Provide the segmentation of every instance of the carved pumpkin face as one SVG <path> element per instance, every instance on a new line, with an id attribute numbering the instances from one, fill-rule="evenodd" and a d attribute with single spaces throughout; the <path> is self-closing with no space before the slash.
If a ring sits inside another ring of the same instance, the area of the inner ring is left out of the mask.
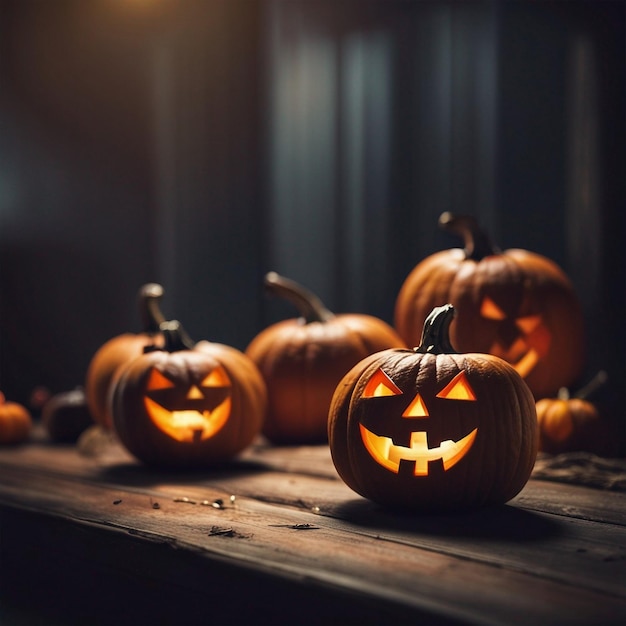
<path id="1" fill-rule="evenodd" d="M 451 340 L 459 351 L 493 354 L 509 362 L 524 379 L 537 399 L 555 394 L 560 387 L 569 385 L 577 378 L 582 368 L 584 352 L 584 329 L 582 311 L 571 281 L 555 263 L 543 256 L 520 249 L 498 250 L 485 240 L 472 221 L 459 226 L 466 238 L 466 248 L 445 250 L 429 256 L 416 266 L 406 278 L 396 300 L 395 327 L 408 345 L 416 345 L 425 319 L 432 309 L 444 302 L 452 303 L 457 313 L 450 330 Z M 470 219 L 458 216 L 458 222 Z"/>
<path id="2" fill-rule="evenodd" d="M 444 471 L 448 471 L 466 455 L 476 438 L 478 428 L 474 428 L 467 434 L 457 440 L 447 439 L 429 448 L 428 432 L 421 420 L 430 419 L 429 405 L 436 410 L 439 400 L 455 402 L 476 402 L 476 396 L 463 371 L 459 372 L 434 398 L 428 398 L 428 406 L 422 392 L 412 390 L 407 399 L 405 393 L 392 381 L 382 368 L 378 368 L 366 384 L 361 399 L 387 398 L 386 403 L 396 396 L 404 396 L 400 409 L 409 401 L 400 416 L 411 421 L 408 425 L 410 435 L 408 446 L 395 444 L 392 437 L 375 433 L 367 428 L 363 421 L 376 422 L 364 415 L 360 423 L 361 437 L 364 445 L 374 460 L 387 469 L 397 474 L 400 470 L 400 463 L 404 461 L 414 464 L 414 476 L 428 476 L 430 463 L 438 461 L 442 463 Z M 372 400 L 370 404 L 383 403 L 379 400 Z"/>
<path id="3" fill-rule="evenodd" d="M 223 367 L 217 366 L 199 381 L 184 384 L 172 379 L 155 367 L 151 369 L 147 382 L 144 400 L 146 412 L 159 429 L 177 441 L 197 441 L 212 437 L 224 426 L 231 413 L 231 382 Z"/>
<path id="4" fill-rule="evenodd" d="M 530 475 L 537 450 L 537 429 L 534 399 L 526 384 L 510 365 L 498 357 L 486 354 L 457 354 L 451 351 L 446 337 L 443 342 L 429 339 L 413 350 L 386 350 L 364 360 L 347 374 L 336 390 L 329 415 L 329 436 L 332 457 L 339 474 L 350 487 L 362 495 L 384 505 L 417 510 L 449 510 L 507 501 L 519 492 Z"/>
<path id="5" fill-rule="evenodd" d="M 237 349 L 226 345 L 204 341 L 192 345 L 175 321 L 161 324 L 165 346 L 147 352 L 122 368 L 116 379 L 110 402 L 116 432 L 124 446 L 138 459 L 149 465 L 188 467 L 210 466 L 230 459 L 248 445 L 260 432 L 267 405 L 267 392 L 262 376 L 252 361 Z"/>
<path id="6" fill-rule="evenodd" d="M 485 295 L 480 302 L 481 332 L 492 340 L 486 352 L 500 357 L 510 363 L 523 378 L 528 378 L 538 365 L 549 353 L 551 342 L 551 334 L 544 322 L 541 308 L 534 301 L 530 291 L 526 291 L 523 295 L 521 303 L 512 307 L 507 303 L 497 304 L 497 294 L 492 297 Z"/>

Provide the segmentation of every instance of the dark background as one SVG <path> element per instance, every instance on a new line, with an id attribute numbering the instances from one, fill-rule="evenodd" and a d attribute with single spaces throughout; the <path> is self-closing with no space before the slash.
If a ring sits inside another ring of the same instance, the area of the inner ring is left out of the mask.
<path id="1" fill-rule="evenodd" d="M 391 323 L 395 298 L 406 275 L 427 254 L 461 244 L 437 229 L 437 218 L 443 210 L 474 214 L 501 247 L 522 247 L 551 257 L 571 276 L 584 306 L 589 348 L 581 386 L 603 367 L 611 377 L 603 399 L 623 438 L 626 371 L 625 186 L 625 5 L 623 1 L 561 2 L 258 1 L 246 0 L 0 0 L 0 387 L 8 398 L 26 403 L 37 384 L 58 392 L 82 384 L 89 359 L 100 345 L 115 334 L 140 330 L 135 300 L 139 285 L 153 280 L 165 286 L 164 314 L 182 321 L 193 338 L 219 341 L 242 349 L 268 323 L 297 314 L 289 305 L 267 299 L 262 292 L 263 274 L 274 269 L 315 291 L 333 311 L 375 314 Z"/>

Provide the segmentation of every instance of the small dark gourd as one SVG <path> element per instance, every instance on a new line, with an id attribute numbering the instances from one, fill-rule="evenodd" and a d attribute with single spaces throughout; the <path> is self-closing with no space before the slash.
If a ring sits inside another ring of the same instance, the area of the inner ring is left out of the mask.
<path id="1" fill-rule="evenodd" d="M 75 443 L 79 437 L 94 421 L 88 407 L 84 390 L 80 388 L 68 391 L 60 392 L 52 396 L 43 406 L 41 418 L 42 423 L 52 441 L 58 443 Z"/>
<path id="2" fill-rule="evenodd" d="M 540 399 L 536 405 L 539 430 L 539 450 L 551 454 L 559 454 L 569 452 L 588 452 L 603 456 L 612 456 L 617 450 L 616 439 L 612 435 L 610 426 L 597 405 L 589 399 L 592 393 L 605 383 L 607 379 L 606 372 L 601 371 L 583 388 L 572 396 L 567 388 L 560 389 L 557 397 Z"/>
<path id="3" fill-rule="evenodd" d="M 425 319 L 433 307 L 449 302 L 455 307 L 457 314 L 450 331 L 452 342 L 459 351 L 489 353 L 500 357 L 512 364 L 534 393 L 536 399 L 554 395 L 560 387 L 571 385 L 581 373 L 584 357 L 584 330 L 582 310 L 570 280 L 554 262 L 543 256 L 521 249 L 498 250 L 478 227 L 475 218 L 444 213 L 440 218 L 440 227 L 464 237 L 465 247 L 441 251 L 426 258 L 409 273 L 397 296 L 394 321 L 396 329 L 408 345 L 416 345 Z"/>
<path id="4" fill-rule="evenodd" d="M 6 400 L 4 394 L 0 391 L 0 445 L 5 444 L 17 444 L 26 441 L 29 437 L 32 431 L 33 424 L 30 412 L 22 405 L 16 402 Z"/>
<path id="5" fill-rule="evenodd" d="M 266 328 L 253 339 L 245 351 L 258 367 L 266 381 L 269 405 L 263 433 L 270 441 L 280 444 L 295 444 L 326 442 L 328 411 L 333 392 L 340 379 L 352 366 L 371 353 L 390 347 L 406 347 L 392 327 L 376 317 L 362 314 L 332 314 L 317 297 L 294 281 L 285 278 L 271 271 L 265 277 L 266 290 L 292 302 L 300 312 L 301 317 L 281 321 Z"/>
<path id="6" fill-rule="evenodd" d="M 449 342 L 448 330 L 455 310 L 450 304 L 434 309 L 426 321 L 420 346 L 411 350 L 391 349 L 369 356 L 354 367 L 342 380 L 335 391 L 329 413 L 329 442 L 333 462 L 340 476 L 350 488 L 368 499 L 390 508 L 427 512 L 449 511 L 507 502 L 521 490 L 530 476 L 537 455 L 537 423 L 534 398 L 521 377 L 507 362 L 493 355 L 473 353 L 457 354 Z"/>
<path id="7" fill-rule="evenodd" d="M 177 321 L 161 323 L 163 345 L 150 347 L 140 356 L 120 368 L 111 393 L 111 410 L 115 430 L 121 442 L 138 459 L 147 465 L 169 467 L 207 467 L 229 460 L 251 443 L 260 431 L 266 408 L 266 391 L 263 379 L 253 363 L 241 352 L 229 346 L 205 341 L 194 344 Z"/>
<path id="8" fill-rule="evenodd" d="M 90 361 L 86 374 L 85 387 L 86 398 L 89 409 L 94 421 L 105 428 L 112 428 L 112 417 L 109 411 L 108 395 L 111 382 L 119 366 L 141 355 L 144 346 L 159 343 L 159 325 L 165 321 L 159 307 L 159 303 L 163 295 L 163 287 L 155 283 L 148 283 L 141 287 L 138 294 L 138 303 L 142 329 L 140 333 L 125 333 L 109 340 L 98 349 Z"/>

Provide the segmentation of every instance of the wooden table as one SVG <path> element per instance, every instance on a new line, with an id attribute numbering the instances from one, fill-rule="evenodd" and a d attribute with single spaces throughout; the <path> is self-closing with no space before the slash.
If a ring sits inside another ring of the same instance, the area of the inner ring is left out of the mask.
<path id="1" fill-rule="evenodd" d="M 51 623 L 66 624 L 429 624 L 449 623 L 514 624 L 626 624 L 626 493 L 534 479 L 506 506 L 459 515 L 423 516 L 390 514 L 353 493 L 336 475 L 327 446 L 277 448 L 259 442 L 226 468 L 194 473 L 155 472 L 139 465 L 116 443 L 95 449 L 50 443 L 43 436 L 23 446 L 0 449 L 0 603 L 31 607 Z"/>

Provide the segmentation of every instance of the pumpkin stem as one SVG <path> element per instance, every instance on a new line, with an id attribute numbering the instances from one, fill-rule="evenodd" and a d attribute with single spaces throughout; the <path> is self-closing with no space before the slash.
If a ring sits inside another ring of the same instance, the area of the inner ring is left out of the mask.
<path id="1" fill-rule="evenodd" d="M 479 228 L 477 220 L 473 216 L 463 215 L 456 216 L 449 212 L 443 212 L 439 219 L 439 226 L 444 230 L 462 237 L 464 241 L 464 251 L 467 259 L 478 261 L 488 256 L 501 253 L 500 249 L 494 245 L 486 233 Z"/>
<path id="2" fill-rule="evenodd" d="M 608 378 L 608 374 L 604 370 L 600 370 L 589 382 L 574 395 L 575 398 L 584 399 L 588 397 L 600 388 L 607 382 Z"/>
<path id="3" fill-rule="evenodd" d="M 419 353 L 442 354 L 457 354 L 450 342 L 449 335 L 449 327 L 455 315 L 455 310 L 452 304 L 447 304 L 440 307 L 435 307 L 425 320 L 420 346 L 413 350 Z"/>
<path id="4" fill-rule="evenodd" d="M 138 296 L 139 313 L 143 332 L 148 333 L 157 333 L 161 324 L 166 321 L 160 309 L 159 304 L 163 296 L 164 291 L 161 285 L 154 283 L 147 283 L 142 286 L 139 291 Z"/>
<path id="5" fill-rule="evenodd" d="M 185 350 L 190 350 L 194 349 L 195 344 L 184 329 L 178 320 L 172 320 L 170 321 L 166 321 L 160 324 L 159 329 L 163 333 L 164 343 L 162 350 L 169 352 L 173 352 Z"/>
<path id="6" fill-rule="evenodd" d="M 336 316 L 324 306 L 322 302 L 317 296 L 294 281 L 281 276 L 275 272 L 270 272 L 265 275 L 265 279 L 264 283 L 267 290 L 292 302 L 298 309 L 305 323 L 318 322 L 327 322 Z"/>

